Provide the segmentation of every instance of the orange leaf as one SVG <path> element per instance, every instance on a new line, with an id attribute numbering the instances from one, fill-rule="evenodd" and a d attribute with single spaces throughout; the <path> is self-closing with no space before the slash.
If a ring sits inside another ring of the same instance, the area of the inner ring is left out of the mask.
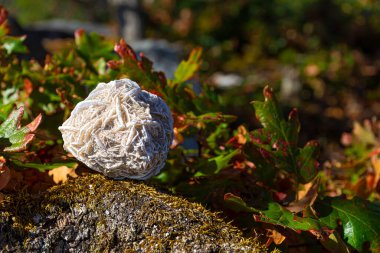
<path id="1" fill-rule="evenodd" d="M 26 97 L 27 98 L 28 98 L 30 94 L 31 94 L 33 90 L 33 86 L 31 81 L 29 80 L 31 79 L 24 79 L 24 89 Z"/>
<path id="2" fill-rule="evenodd" d="M 53 177 L 53 181 L 57 184 L 66 182 L 69 178 L 69 176 L 73 178 L 75 178 L 79 176 L 75 173 L 75 169 L 71 168 L 69 168 L 66 166 L 61 166 L 59 167 L 58 167 L 49 171 L 48 174 L 48 175 Z"/>
<path id="3" fill-rule="evenodd" d="M 293 202 L 289 204 L 286 208 L 291 211 L 295 213 L 299 212 L 304 211 L 305 208 L 309 206 L 311 207 L 315 201 L 318 195 L 319 179 L 317 179 L 313 182 L 311 182 L 305 185 L 305 189 L 301 191 L 298 192 L 299 196 L 299 200 Z"/>
<path id="4" fill-rule="evenodd" d="M 184 139 L 183 135 L 180 132 L 178 128 L 174 127 L 173 130 L 174 134 L 174 138 L 170 148 L 173 149 L 182 143 L 183 143 Z"/>
<path id="5" fill-rule="evenodd" d="M 371 161 L 372 167 L 374 171 L 374 181 L 372 187 L 374 189 L 379 181 L 380 177 L 380 160 L 377 155 L 375 155 L 371 157 Z"/>
<path id="6" fill-rule="evenodd" d="M 359 179 L 352 187 L 352 188 L 355 192 L 356 195 L 362 198 L 367 198 L 371 193 L 371 187 L 373 180 L 373 175 L 369 174 L 367 174 L 363 176 L 359 178 Z"/>
<path id="7" fill-rule="evenodd" d="M 267 233 L 266 236 L 270 238 L 270 241 L 272 241 L 277 245 L 281 244 L 286 238 L 286 237 L 279 232 L 275 230 L 269 229 L 267 229 Z M 269 246 L 268 244 L 267 246 Z"/>
<path id="8" fill-rule="evenodd" d="M 305 184 L 303 189 L 299 191 L 298 192 L 298 198 L 301 199 L 305 197 L 313 185 L 313 182 L 308 182 L 310 183 Z"/>
<path id="9" fill-rule="evenodd" d="M 241 124 L 238 128 L 237 140 L 238 144 L 243 145 L 247 142 L 247 138 L 248 132 L 246 128 L 242 125 Z"/>

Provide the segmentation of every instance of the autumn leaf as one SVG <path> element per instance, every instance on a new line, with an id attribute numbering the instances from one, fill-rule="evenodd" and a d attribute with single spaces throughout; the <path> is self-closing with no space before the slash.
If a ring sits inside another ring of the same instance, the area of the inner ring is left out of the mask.
<path id="1" fill-rule="evenodd" d="M 286 238 L 285 236 L 276 230 L 272 229 L 267 229 L 266 237 L 267 236 L 269 238 L 266 244 L 267 247 L 269 247 L 272 242 L 278 245 L 282 244 L 283 242 Z"/>
<path id="2" fill-rule="evenodd" d="M 40 114 L 30 123 L 27 126 L 21 127 L 21 120 L 24 113 L 24 108 L 25 107 L 21 106 L 17 109 L 13 110 L 9 116 L 0 126 L 0 152 L 17 152 L 25 150 L 28 144 L 33 140 L 34 136 L 34 132 L 39 125 L 41 121 L 42 115 Z"/>
<path id="3" fill-rule="evenodd" d="M 372 184 L 370 186 L 373 190 L 376 187 L 380 179 L 380 159 L 377 155 L 373 155 L 371 158 L 371 164 L 374 171 L 373 180 Z"/>
<path id="4" fill-rule="evenodd" d="M 202 48 L 196 48 L 194 49 L 193 49 L 189 56 L 187 60 L 185 60 L 181 61 L 174 74 L 174 78 L 172 82 L 172 84 L 180 84 L 185 82 L 192 78 L 197 71 L 199 70 L 201 62 Z"/>
<path id="5" fill-rule="evenodd" d="M 144 56 L 144 54 L 140 54 L 140 58 L 138 58 L 136 54 L 132 48 L 125 42 L 122 38 L 119 43 L 115 44 L 114 51 L 120 56 L 121 60 L 109 60 L 106 65 L 112 70 L 111 73 L 119 73 L 119 77 L 127 77 L 131 79 L 140 84 L 142 88 L 151 92 L 152 92 L 161 97 L 168 103 L 170 102 L 170 99 L 164 91 L 164 87 L 166 86 L 167 82 L 164 72 L 158 72 L 153 69 L 153 63 L 149 59 Z"/>
<path id="6" fill-rule="evenodd" d="M 64 183 L 70 178 L 68 177 L 75 178 L 79 176 L 75 173 L 75 168 L 70 168 L 66 166 L 62 166 L 51 170 L 48 173 L 48 175 L 52 177 L 54 182 L 57 184 L 62 183 Z"/>
<path id="7" fill-rule="evenodd" d="M 310 185 L 309 189 L 304 193 L 302 197 L 298 196 L 301 198 L 297 200 L 290 203 L 286 208 L 294 213 L 298 213 L 302 211 L 307 207 L 311 207 L 317 199 L 318 193 L 319 182 L 318 178 L 312 183 L 307 184 Z"/>
<path id="8" fill-rule="evenodd" d="M 5 165 L 6 160 L 5 159 L 4 157 L 0 157 L 0 190 L 1 190 L 6 187 L 6 186 L 10 180 L 11 176 L 9 168 Z"/>
<path id="9" fill-rule="evenodd" d="M 314 179 L 318 172 L 318 168 L 319 164 L 316 160 L 319 154 L 319 147 L 317 141 L 310 141 L 302 148 L 297 147 L 298 143 L 300 125 L 295 108 L 290 112 L 287 121 L 283 116 L 277 102 L 275 95 L 270 87 L 266 86 L 263 91 L 265 101 L 254 101 L 253 104 L 257 118 L 263 127 L 251 132 L 251 143 L 255 146 L 266 162 L 277 169 L 282 170 L 295 175 L 298 182 L 307 183 Z"/>

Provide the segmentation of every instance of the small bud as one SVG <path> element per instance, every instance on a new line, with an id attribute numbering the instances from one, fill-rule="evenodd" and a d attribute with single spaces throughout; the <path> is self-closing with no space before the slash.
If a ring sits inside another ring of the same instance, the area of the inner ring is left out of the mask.
<path id="1" fill-rule="evenodd" d="M 263 90 L 263 94 L 265 98 L 265 100 L 270 99 L 274 98 L 273 97 L 273 92 L 272 88 L 268 85 L 266 86 L 265 86 Z"/>
<path id="2" fill-rule="evenodd" d="M 121 58 L 125 58 L 128 54 L 127 51 L 127 47 L 126 43 L 122 38 L 119 43 L 120 44 L 115 44 L 114 49 L 114 50 Z"/>
<path id="3" fill-rule="evenodd" d="M 84 29 L 80 28 L 81 29 L 77 29 L 74 33 L 75 41 L 76 45 L 80 45 L 83 37 L 85 33 Z"/>

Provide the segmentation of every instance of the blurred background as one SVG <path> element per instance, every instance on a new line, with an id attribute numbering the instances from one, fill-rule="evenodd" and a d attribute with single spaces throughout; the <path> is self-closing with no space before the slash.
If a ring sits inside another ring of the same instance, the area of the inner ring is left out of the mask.
<path id="1" fill-rule="evenodd" d="M 204 61 L 201 71 L 200 80 L 208 85 L 213 85 L 222 96 L 226 113 L 239 115 L 237 125 L 243 122 L 255 125 L 252 108 L 249 102 L 260 97 L 262 88 L 267 84 L 273 86 L 286 113 L 293 106 L 299 107 L 303 136 L 302 140 L 317 138 L 327 150 L 327 143 L 339 145 L 342 132 L 351 130 L 353 122 L 380 115 L 380 3 L 376 0 L 306 0 L 302 1 L 286 0 L 189 0 L 185 1 L 165 0 L 64 0 L 1 0 L 0 4 L 6 7 L 12 17 L 12 30 L 14 34 L 26 34 L 30 52 L 28 56 L 43 62 L 46 53 L 53 52 L 73 43 L 74 31 L 79 28 L 98 33 L 115 41 L 122 37 L 137 51 L 143 52 L 153 60 L 156 69 L 163 70 L 170 77 L 178 63 L 194 47 L 201 46 L 204 50 Z"/>

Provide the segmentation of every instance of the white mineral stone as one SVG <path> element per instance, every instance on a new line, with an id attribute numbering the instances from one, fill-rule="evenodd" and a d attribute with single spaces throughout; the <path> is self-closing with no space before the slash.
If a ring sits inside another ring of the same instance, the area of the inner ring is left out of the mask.
<path id="1" fill-rule="evenodd" d="M 104 83 L 100 83 L 89 95 L 85 100 L 77 104 L 70 116 L 59 128 L 63 137 L 65 150 L 71 153 L 79 160 L 89 167 L 110 177 L 117 179 L 129 178 L 134 179 L 147 179 L 159 173 L 165 163 L 166 157 L 173 138 L 173 121 L 170 110 L 163 100 L 157 96 L 141 89 L 138 84 L 128 79 L 123 79 Z"/>

